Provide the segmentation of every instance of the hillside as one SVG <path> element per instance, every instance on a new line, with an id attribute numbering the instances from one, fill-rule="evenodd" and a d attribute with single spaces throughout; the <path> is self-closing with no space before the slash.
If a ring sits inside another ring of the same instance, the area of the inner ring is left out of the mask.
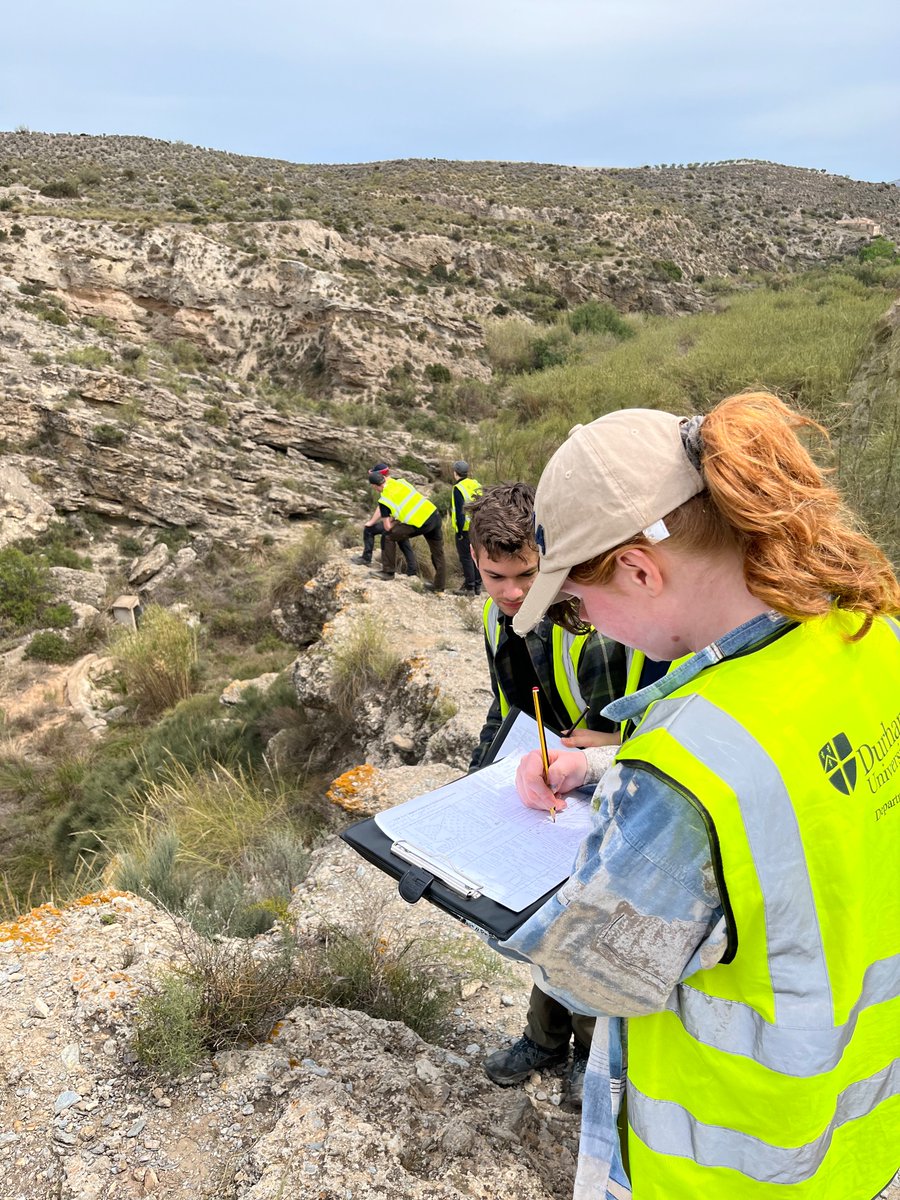
<path id="1" fill-rule="evenodd" d="M 881 231 L 888 240 L 900 237 L 900 189 L 756 161 L 606 171 L 528 164 L 410 161 L 344 166 L 304 166 L 137 138 L 17 133 L 0 133 L 0 440 L 15 465 L 39 480 L 58 512 L 84 510 L 134 523 L 236 529 L 354 511 L 366 502 L 360 464 L 385 455 L 426 479 L 454 457 L 472 422 L 494 413 L 504 400 L 484 332 L 498 317 L 519 317 L 541 328 L 588 301 L 608 302 L 622 313 L 670 314 L 716 310 L 723 293 L 844 259 Z"/>
<path id="2" fill-rule="evenodd" d="M 470 456 L 481 480 L 533 479 L 572 423 L 630 404 L 693 412 L 746 385 L 770 386 L 817 417 L 832 436 L 816 449 L 887 551 L 900 560 L 900 189 L 769 163 L 737 162 L 600 170 L 536 164 L 413 161 L 334 166 L 289 164 L 142 138 L 0 133 L 0 1045 L 0 1180 L 20 1200 L 126 1200 L 152 1194 L 273 1200 L 277 1197 L 562 1200 L 571 1193 L 579 1125 L 560 1066 L 503 1091 L 482 1074 L 484 1052 L 522 1032 L 530 973 L 489 953 L 475 935 L 421 903 L 414 906 L 334 836 L 352 819 L 437 786 L 465 770 L 490 700 L 479 604 L 423 590 L 430 568 L 387 587 L 357 561 L 361 521 L 373 505 L 365 468 L 384 457 L 446 507 L 450 462 Z M 116 625 L 112 607 L 122 592 L 144 608 L 136 630 Z"/>

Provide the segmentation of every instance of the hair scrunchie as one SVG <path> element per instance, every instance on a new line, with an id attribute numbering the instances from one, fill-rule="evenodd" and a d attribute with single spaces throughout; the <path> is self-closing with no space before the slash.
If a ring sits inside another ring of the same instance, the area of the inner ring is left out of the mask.
<path id="1" fill-rule="evenodd" d="M 705 419 L 704 415 L 696 415 L 689 418 L 685 418 L 681 421 L 680 432 L 685 452 L 689 460 L 696 470 L 702 473 L 702 464 L 703 446 L 701 432 L 702 425 Z"/>

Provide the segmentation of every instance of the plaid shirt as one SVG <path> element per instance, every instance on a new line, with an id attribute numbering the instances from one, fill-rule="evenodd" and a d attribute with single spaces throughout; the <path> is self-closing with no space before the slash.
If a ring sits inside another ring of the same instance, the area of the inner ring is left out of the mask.
<path id="1" fill-rule="evenodd" d="M 602 708 L 624 694 L 626 675 L 625 650 L 623 646 L 594 632 L 584 644 L 577 670 L 578 684 L 585 701 L 590 707 L 585 723 L 589 729 L 615 733 L 618 727 L 615 722 L 601 715 Z M 518 636 L 512 630 L 512 620 L 500 614 L 500 636 L 495 654 L 485 637 L 485 643 L 493 700 L 469 766 L 470 771 L 480 766 L 502 722 L 500 699 L 501 689 L 509 704 L 529 713 L 532 709 L 530 686 L 524 687 L 514 678 L 510 650 L 510 639 Z M 525 635 L 524 641 L 538 682 L 541 688 L 542 716 L 547 727 L 558 733 L 569 725 L 568 716 L 555 682 L 552 655 L 552 622 L 545 617 L 534 630 Z"/>

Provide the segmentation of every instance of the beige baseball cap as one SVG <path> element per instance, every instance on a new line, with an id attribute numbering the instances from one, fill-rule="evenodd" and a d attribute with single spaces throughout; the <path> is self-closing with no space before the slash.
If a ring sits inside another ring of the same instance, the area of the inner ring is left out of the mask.
<path id="1" fill-rule="evenodd" d="M 681 436 L 682 419 L 667 412 L 642 409 L 626 409 L 607 414 L 586 425 L 577 425 L 550 459 L 541 476 L 535 496 L 535 536 L 540 552 L 539 572 L 512 624 L 519 635 L 530 632 L 564 590 L 564 582 L 573 568 L 643 532 L 653 541 L 669 536 L 661 519 L 705 488 L 702 476 L 688 458 Z"/>

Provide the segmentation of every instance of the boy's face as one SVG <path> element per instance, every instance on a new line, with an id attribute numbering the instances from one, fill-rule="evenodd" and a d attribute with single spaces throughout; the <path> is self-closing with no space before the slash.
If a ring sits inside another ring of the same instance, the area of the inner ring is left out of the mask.
<path id="1" fill-rule="evenodd" d="M 496 560 L 489 558 L 483 550 L 477 553 L 473 547 L 472 554 L 481 576 L 484 589 L 505 616 L 512 617 L 517 613 L 538 572 L 539 552 L 535 549 L 526 548 L 520 556 L 506 556 Z"/>

